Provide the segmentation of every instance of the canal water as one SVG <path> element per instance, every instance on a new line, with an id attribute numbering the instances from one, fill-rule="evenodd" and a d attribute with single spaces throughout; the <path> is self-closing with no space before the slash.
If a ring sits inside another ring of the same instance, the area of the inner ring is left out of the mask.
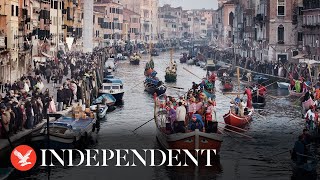
<path id="1" fill-rule="evenodd" d="M 292 147 L 298 136 L 302 131 L 304 123 L 300 117 L 299 110 L 293 105 L 295 100 L 285 97 L 288 93 L 284 91 L 279 91 L 275 86 L 269 87 L 269 93 L 279 98 L 268 98 L 265 110 L 258 111 L 259 115 L 256 113 L 252 122 L 247 127 L 245 134 L 254 138 L 250 139 L 231 133 L 227 133 L 230 135 L 224 135 L 219 161 L 215 163 L 214 167 L 181 167 L 169 168 L 164 166 L 158 167 L 65 167 L 52 167 L 49 179 L 129 179 L 224 179 L 228 180 L 233 179 L 290 179 L 292 173 L 291 171 L 289 151 Z M 144 92 L 143 82 L 144 78 L 144 68 L 149 59 L 146 55 L 142 60 L 139 66 L 130 65 L 128 61 L 120 61 L 118 68 L 114 74 L 123 80 L 125 89 L 124 102 L 123 106 L 108 114 L 106 119 L 101 122 L 101 128 L 99 133 L 96 138 L 98 142 L 89 148 L 100 149 L 119 149 L 123 148 L 127 149 L 131 148 L 140 149 L 158 149 L 160 148 L 155 136 L 156 132 L 154 121 L 150 122 L 139 129 L 135 133 L 131 132 L 140 125 L 153 118 L 153 100 L 152 96 Z M 201 78 L 207 73 L 199 67 L 179 63 L 180 52 L 175 52 L 173 58 L 177 61 L 178 67 L 178 73 L 177 82 L 169 85 L 185 88 L 185 90 L 191 87 L 192 82 L 200 82 L 198 78 L 183 69 L 183 66 Z M 170 52 L 164 52 L 157 57 L 153 57 L 155 65 L 155 69 L 158 73 L 158 77 L 164 81 L 165 69 L 170 61 Z M 234 96 L 224 96 L 220 93 L 217 93 L 217 113 L 218 121 L 224 122 L 222 116 L 228 112 L 230 99 Z M 29 173 L 26 177 L 38 179 L 47 179 L 48 174 L 46 168 L 39 168 L 32 173 Z M 168 95 L 177 96 L 183 94 L 183 90 L 169 88 L 167 93 Z M 14 179 L 25 179 L 26 176 L 15 175 Z M 219 80 L 216 84 L 218 91 L 220 86 Z M 219 126 L 224 127 L 221 123 Z"/>

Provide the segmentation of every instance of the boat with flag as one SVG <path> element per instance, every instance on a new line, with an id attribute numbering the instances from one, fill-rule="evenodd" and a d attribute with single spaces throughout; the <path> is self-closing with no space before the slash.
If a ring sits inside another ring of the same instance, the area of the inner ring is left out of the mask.
<path id="1" fill-rule="evenodd" d="M 175 61 L 174 63 L 172 59 L 172 55 L 173 53 L 171 49 L 170 56 L 170 63 L 168 67 L 167 66 L 165 73 L 166 71 L 165 78 L 165 82 L 176 82 L 177 76 L 177 67 Z"/>
<path id="2" fill-rule="evenodd" d="M 200 129 L 189 130 L 172 133 L 173 132 L 167 129 L 170 125 L 170 121 L 166 107 L 167 102 L 165 97 L 158 96 L 155 97 L 154 112 L 154 118 L 156 126 L 156 136 L 159 143 L 163 148 L 170 149 L 186 149 L 192 152 L 196 149 L 216 149 L 217 153 L 219 153 L 223 141 L 222 139 L 222 135 L 217 132 L 217 126 L 218 122 L 213 122 L 214 127 L 212 132 L 206 132 Z M 192 116 L 203 123 L 202 116 L 198 114 L 195 114 Z M 173 126 L 174 126 L 178 123 L 176 120 Z"/>

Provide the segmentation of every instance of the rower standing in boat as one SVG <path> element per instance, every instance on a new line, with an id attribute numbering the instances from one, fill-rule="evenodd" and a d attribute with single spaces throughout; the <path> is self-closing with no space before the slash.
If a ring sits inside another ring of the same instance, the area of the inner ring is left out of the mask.
<path id="1" fill-rule="evenodd" d="M 252 109 L 252 94 L 251 89 L 247 86 L 244 93 L 245 94 L 247 95 L 247 107 L 250 109 Z"/>
<path id="2" fill-rule="evenodd" d="M 216 102 L 213 100 L 209 100 L 208 103 L 205 116 L 205 128 L 207 133 L 213 133 L 214 131 L 214 122 L 218 121 L 216 119 Z"/>

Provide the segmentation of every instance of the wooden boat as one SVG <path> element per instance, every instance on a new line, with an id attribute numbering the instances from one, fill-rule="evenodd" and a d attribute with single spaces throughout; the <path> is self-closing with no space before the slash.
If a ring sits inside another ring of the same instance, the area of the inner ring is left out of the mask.
<path id="1" fill-rule="evenodd" d="M 130 64 L 135 65 L 139 65 L 141 57 L 139 55 L 135 54 L 131 56 L 130 57 Z"/>
<path id="2" fill-rule="evenodd" d="M 222 89 L 220 90 L 225 91 L 231 91 L 233 90 L 233 86 L 232 81 L 230 77 L 225 77 L 221 78 Z"/>
<path id="3" fill-rule="evenodd" d="M 167 110 L 160 108 L 161 101 L 156 97 L 155 105 L 154 116 L 156 127 L 156 136 L 158 141 L 163 148 L 170 149 L 186 149 L 192 152 L 196 149 L 216 149 L 218 154 L 220 150 L 222 142 L 222 138 L 221 134 L 215 133 L 209 133 L 201 132 L 197 129 L 194 131 L 182 133 L 176 133 L 172 134 L 166 130 L 167 114 Z"/>
<path id="4" fill-rule="evenodd" d="M 309 110 L 311 105 L 312 106 L 316 103 L 312 100 L 311 96 L 307 101 L 302 102 L 302 113 L 305 114 L 307 110 Z"/>
<path id="5" fill-rule="evenodd" d="M 66 148 L 73 148 L 88 140 L 88 139 L 95 130 L 96 119 L 92 118 L 95 116 L 91 113 L 90 117 L 84 117 L 81 113 L 85 113 L 81 111 L 79 116 L 77 113 L 74 117 L 68 117 L 64 116 L 53 122 L 49 122 L 49 135 L 51 148 L 57 149 Z M 33 135 L 31 141 L 41 146 L 41 144 L 46 143 L 47 139 L 47 125 L 45 124 L 41 130 L 39 134 Z"/>
<path id="6" fill-rule="evenodd" d="M 4 180 L 8 179 L 10 175 L 14 170 L 14 168 L 10 167 L 6 168 L 0 168 L 0 180 Z"/>
<path id="7" fill-rule="evenodd" d="M 173 62 L 172 57 L 173 53 L 171 49 L 170 58 L 170 65 L 166 68 L 165 81 L 166 82 L 176 82 L 177 76 L 177 68 L 175 63 Z"/>
<path id="8" fill-rule="evenodd" d="M 302 93 L 298 92 L 300 93 L 293 91 L 295 90 L 291 90 L 289 87 L 289 95 L 291 96 L 300 97 L 304 95 L 304 92 L 300 92 Z"/>
<path id="9" fill-rule="evenodd" d="M 237 115 L 230 111 L 226 114 L 223 117 L 226 124 L 231 125 L 237 127 L 242 127 L 249 123 L 252 119 L 253 109 L 249 110 L 248 110 L 247 114 L 245 111 L 245 116 L 243 117 L 241 117 Z"/>
<path id="10" fill-rule="evenodd" d="M 280 89 L 284 89 L 288 90 L 290 86 L 290 84 L 285 82 L 277 82 L 278 88 Z"/>
<path id="11" fill-rule="evenodd" d="M 261 108 L 265 107 L 266 103 L 266 97 L 264 96 L 257 95 L 253 95 L 252 100 L 252 105 L 253 107 L 258 109 Z"/>

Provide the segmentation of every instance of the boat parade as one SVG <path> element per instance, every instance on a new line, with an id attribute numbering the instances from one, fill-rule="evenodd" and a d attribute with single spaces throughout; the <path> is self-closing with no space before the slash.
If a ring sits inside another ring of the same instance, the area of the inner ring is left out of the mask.
<path id="1" fill-rule="evenodd" d="M 320 63 L 318 33 L 302 32 L 305 27 L 314 30 L 318 27 L 313 11 L 320 11 L 320 1 L 308 1 L 279 0 L 274 4 L 267 1 L 229 1 L 217 0 L 216 9 L 199 9 L 185 10 L 181 7 L 174 7 L 159 0 L 130 1 L 94 0 L 64 1 L 60 0 L 42 1 L 24 0 L 27 2 L 0 2 L 0 180 L 49 179 L 242 179 L 301 179 L 314 180 L 319 179 L 320 167 L 318 163 L 320 155 Z M 189 6 L 206 5 L 199 1 Z M 39 15 L 28 16 L 29 9 L 34 13 Z M 302 28 L 293 26 L 303 22 Z M 12 9 L 8 15 L 3 9 Z M 298 44 L 293 46 L 292 36 Z M 39 21 L 39 27 L 31 27 Z M 17 31 L 12 23 L 17 22 Z M 19 49 L 14 56 L 15 47 Z"/>

